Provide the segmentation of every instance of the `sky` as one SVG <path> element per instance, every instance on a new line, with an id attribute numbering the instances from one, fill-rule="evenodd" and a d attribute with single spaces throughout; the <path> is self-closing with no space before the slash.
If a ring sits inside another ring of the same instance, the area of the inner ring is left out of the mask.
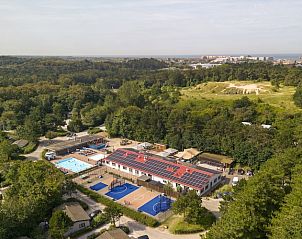
<path id="1" fill-rule="evenodd" d="M 126 55 L 189 55 L 222 54 L 265 54 L 302 53 L 302 0 L 297 0 L 0 0 L 0 55 Z"/>

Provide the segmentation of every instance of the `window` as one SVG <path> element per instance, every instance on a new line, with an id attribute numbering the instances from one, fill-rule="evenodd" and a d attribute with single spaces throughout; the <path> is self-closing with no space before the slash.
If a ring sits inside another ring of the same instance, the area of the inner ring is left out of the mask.
<path id="1" fill-rule="evenodd" d="M 209 187 L 209 185 L 206 185 L 205 189 L 207 190 Z"/>
<path id="2" fill-rule="evenodd" d="M 165 180 L 163 180 L 163 183 L 167 183 L 167 181 Z"/>
<path id="3" fill-rule="evenodd" d="M 137 170 L 135 170 L 135 174 L 137 174 L 138 176 L 139 172 L 138 170 Z"/>
<path id="4" fill-rule="evenodd" d="M 116 166 L 116 164 L 114 163 L 112 163 L 112 166 Z"/>
<path id="5" fill-rule="evenodd" d="M 214 183 L 216 183 L 217 179 L 216 177 L 214 180 Z"/>
<path id="6" fill-rule="evenodd" d="M 131 172 L 132 174 L 133 170 L 132 168 L 131 168 L 129 168 L 129 172 Z"/>
<path id="7" fill-rule="evenodd" d="M 85 223 L 81 223 L 80 225 L 79 223 L 79 228 L 83 228 L 87 225 Z"/>
<path id="8" fill-rule="evenodd" d="M 120 169 L 120 165 L 118 165 L 118 169 Z"/>
<path id="9" fill-rule="evenodd" d="M 108 161 L 106 161 L 106 164 L 110 164 L 110 162 Z"/>
<path id="10" fill-rule="evenodd" d="M 122 167 L 124 168 L 122 169 L 127 170 L 127 167 L 125 166 Z"/>

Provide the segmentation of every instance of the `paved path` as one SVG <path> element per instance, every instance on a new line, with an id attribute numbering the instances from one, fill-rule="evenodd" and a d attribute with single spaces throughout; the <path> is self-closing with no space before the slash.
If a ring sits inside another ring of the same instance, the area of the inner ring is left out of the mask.
<path id="1" fill-rule="evenodd" d="M 129 218 L 125 216 L 123 216 L 120 220 L 120 224 L 128 226 L 132 232 L 128 235 L 136 237 L 144 235 L 148 235 L 150 239 L 200 239 L 200 233 L 195 234 L 181 235 L 176 235 L 172 234 L 166 229 L 160 227 L 156 228 L 154 228 L 148 227 Z M 103 209 L 106 207 L 105 206 L 96 202 L 84 194 L 78 191 L 76 194 L 73 194 L 73 197 L 76 197 L 81 200 L 88 204 L 91 209 L 89 209 L 89 213 L 90 212 L 97 209 Z M 80 239 L 85 239 L 90 235 L 103 229 L 109 227 L 109 225 L 106 225 L 102 227 L 94 230 L 79 237 L 77 238 Z M 118 222 L 117 225 L 119 224 Z"/>

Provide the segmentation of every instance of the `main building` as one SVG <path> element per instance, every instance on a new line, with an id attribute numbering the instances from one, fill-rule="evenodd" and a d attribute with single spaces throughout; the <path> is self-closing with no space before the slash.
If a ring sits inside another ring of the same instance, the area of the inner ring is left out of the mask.
<path id="1" fill-rule="evenodd" d="M 221 181 L 221 172 L 214 170 L 204 168 L 200 168 L 188 166 L 172 161 L 170 159 L 132 149 L 117 149 L 105 159 L 105 165 L 107 166 L 138 177 L 145 175 L 149 176 L 152 180 L 160 182 L 164 184 L 171 183 L 176 190 L 179 186 L 185 190 L 192 189 L 196 190 L 199 195 L 203 194 L 209 191 Z"/>

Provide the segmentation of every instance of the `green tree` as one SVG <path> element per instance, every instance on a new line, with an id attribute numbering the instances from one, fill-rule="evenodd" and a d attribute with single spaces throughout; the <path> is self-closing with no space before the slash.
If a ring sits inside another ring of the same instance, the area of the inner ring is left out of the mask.
<path id="1" fill-rule="evenodd" d="M 104 212 L 106 216 L 110 221 L 110 223 L 114 226 L 116 225 L 116 221 L 118 221 L 123 214 L 122 213 L 121 209 L 117 206 L 114 204 L 112 204 L 112 205 L 105 208 Z"/>
<path id="2" fill-rule="evenodd" d="M 298 107 L 302 108 L 302 86 L 298 86 L 296 89 L 296 91 L 293 96 L 293 99 L 295 103 Z"/>
<path id="3" fill-rule="evenodd" d="M 73 224 L 73 222 L 72 221 L 64 211 L 55 211 L 52 215 L 49 222 L 50 232 L 51 237 L 55 239 L 63 239 L 64 237 L 64 235 Z"/>

